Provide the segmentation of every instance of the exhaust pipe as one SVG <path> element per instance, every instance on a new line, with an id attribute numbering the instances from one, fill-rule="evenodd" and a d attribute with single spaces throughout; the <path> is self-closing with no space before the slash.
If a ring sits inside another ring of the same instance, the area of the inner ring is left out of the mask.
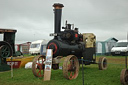
<path id="1" fill-rule="evenodd" d="M 54 9 L 54 14 L 55 20 L 54 18 L 55 22 L 54 20 L 55 24 L 54 29 L 54 33 L 60 33 L 61 29 L 61 19 L 62 7 L 64 7 L 63 4 L 57 3 L 56 3 L 53 5 Z"/>

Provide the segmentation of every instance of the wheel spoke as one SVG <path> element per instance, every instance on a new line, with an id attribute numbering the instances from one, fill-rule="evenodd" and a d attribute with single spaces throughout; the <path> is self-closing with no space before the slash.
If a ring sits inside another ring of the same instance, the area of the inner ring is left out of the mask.
<path id="1" fill-rule="evenodd" d="M 41 65 L 42 64 L 36 63 L 37 65 Z"/>
<path id="2" fill-rule="evenodd" d="M 9 48 L 5 46 L 4 46 L 3 49 L 3 51 L 5 51 Z"/>
<path id="3" fill-rule="evenodd" d="M 69 78 L 70 77 L 71 78 L 73 76 L 71 71 Z"/>
<path id="4" fill-rule="evenodd" d="M 38 58 L 38 63 L 40 63 L 39 59 Z"/>
<path id="5" fill-rule="evenodd" d="M 41 71 L 42 69 L 41 64 L 39 64 L 36 66 L 39 67 L 39 71 L 38 70 L 37 75 L 39 75 L 40 78 L 41 76 Z M 37 69 L 38 69 L 38 68 L 37 68 Z"/>
<path id="6" fill-rule="evenodd" d="M 39 70 L 40 71 L 36 74 L 40 76 L 41 76 L 41 70 Z"/>
<path id="7" fill-rule="evenodd" d="M 41 60 L 43 60 L 45 56 L 36 56 L 33 61 L 32 70 L 33 74 L 37 77 L 43 77 L 44 73 L 44 64 L 43 66 L 44 61 Z M 42 62 L 41 63 L 41 61 L 42 61 Z M 37 67 L 37 68 L 36 69 L 36 67 Z"/>

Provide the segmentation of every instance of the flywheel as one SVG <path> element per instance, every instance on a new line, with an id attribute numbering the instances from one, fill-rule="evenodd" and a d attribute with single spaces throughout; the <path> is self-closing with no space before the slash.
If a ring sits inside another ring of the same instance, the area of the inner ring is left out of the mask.
<path id="1" fill-rule="evenodd" d="M 11 46 L 8 42 L 2 41 L 0 41 L 0 57 L 4 58 L 11 57 L 13 55 L 13 51 Z"/>

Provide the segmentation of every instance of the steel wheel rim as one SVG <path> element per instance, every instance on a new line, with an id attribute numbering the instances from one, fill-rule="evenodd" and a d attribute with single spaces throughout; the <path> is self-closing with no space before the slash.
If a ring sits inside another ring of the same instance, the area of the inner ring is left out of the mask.
<path id="1" fill-rule="evenodd" d="M 32 68 L 33 74 L 37 77 L 43 77 L 44 75 L 44 68 L 45 64 L 44 66 L 45 56 L 36 56 L 33 61 Z"/>
<path id="2" fill-rule="evenodd" d="M 77 57 L 73 55 L 70 55 L 66 57 L 63 64 L 63 73 L 64 77 L 70 80 L 77 78 L 79 71 L 79 63 Z"/>

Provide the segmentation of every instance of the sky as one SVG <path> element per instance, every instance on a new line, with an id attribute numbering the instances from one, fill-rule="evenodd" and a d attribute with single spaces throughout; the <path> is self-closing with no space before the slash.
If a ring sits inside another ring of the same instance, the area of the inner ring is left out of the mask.
<path id="1" fill-rule="evenodd" d="M 119 40 L 123 40 L 127 38 L 128 26 L 128 0 L 0 0 L 0 28 L 12 29 L 16 29 L 17 30 L 16 37 L 16 42 L 25 41 L 32 41 L 44 39 L 50 39 L 54 38 L 48 35 L 54 32 L 54 14 L 52 5 L 55 3 L 60 3 L 64 5 L 64 9 L 63 7 L 62 12 L 61 26 L 65 26 L 65 22 L 67 19 L 68 23 L 74 24 L 74 28 L 75 27 L 79 28 L 79 32 L 82 33 L 93 33 L 95 34 L 98 41 L 103 41 L 108 39 L 109 38 L 113 37 Z"/>

